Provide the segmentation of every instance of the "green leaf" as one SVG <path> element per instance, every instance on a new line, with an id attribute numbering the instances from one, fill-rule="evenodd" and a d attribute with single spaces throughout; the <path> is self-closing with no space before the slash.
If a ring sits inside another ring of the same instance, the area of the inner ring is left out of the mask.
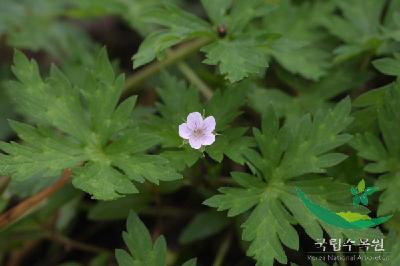
<path id="1" fill-rule="evenodd" d="M 262 188 L 260 188 L 262 184 L 260 179 L 248 175 L 243 173 L 232 173 L 232 176 L 236 182 L 240 184 L 242 188 L 229 187 L 225 187 L 218 189 L 221 194 L 211 197 L 202 203 L 206 205 L 212 207 L 217 208 L 218 211 L 228 210 L 228 217 L 235 216 L 244 212 L 251 208 L 259 202 L 264 192 Z"/>
<path id="2" fill-rule="evenodd" d="M 133 56 L 134 68 L 136 68 L 149 62 L 160 56 L 170 47 L 184 40 L 187 40 L 194 37 L 208 36 L 212 36 L 214 35 L 209 24 L 196 16 L 189 13 L 172 4 L 165 4 L 164 7 L 156 7 L 142 15 L 144 21 L 164 27 L 166 29 L 154 32 L 147 36 L 141 45 L 137 53 Z"/>
<path id="3" fill-rule="evenodd" d="M 394 85 L 384 91 L 384 98 L 381 106 L 378 106 L 378 118 L 379 126 L 383 139 L 383 143 L 377 136 L 369 132 L 362 135 L 360 133 L 351 144 L 357 151 L 359 156 L 369 161 L 365 166 L 364 170 L 371 173 L 380 173 L 381 175 L 374 184 L 382 190 L 384 190 L 380 197 L 380 204 L 378 210 L 378 215 L 385 214 L 400 210 L 395 201 L 396 196 L 400 188 L 398 165 L 400 161 L 400 140 L 394 132 L 400 132 L 400 116 L 397 110 L 400 108 L 400 86 L 397 81 Z"/>
<path id="4" fill-rule="evenodd" d="M 214 92 L 213 96 L 207 104 L 205 109 L 207 114 L 213 115 L 217 122 L 216 127 L 217 132 L 225 130 L 234 120 L 238 116 L 241 114 L 240 108 L 247 104 L 245 100 L 244 100 L 247 87 L 247 83 L 243 82 L 224 91 L 218 90 Z"/>
<path id="5" fill-rule="evenodd" d="M 122 174 L 116 170 L 106 165 L 99 163 L 89 163 L 81 170 L 77 170 L 75 174 L 72 182 L 74 186 L 88 193 L 93 194 L 92 198 L 96 199 L 107 200 L 111 200 L 119 197 L 124 194 L 137 193 L 138 191 L 134 185 L 130 181 L 128 177 Z"/>
<path id="6" fill-rule="evenodd" d="M 227 22 L 227 27 L 229 32 L 232 32 L 233 35 L 242 33 L 244 31 L 251 21 L 255 20 L 254 19 L 266 16 L 277 6 L 266 1 L 260 0 L 249 0 L 247 1 L 233 1 L 233 4 L 229 14 L 230 15 Z"/>
<path id="7" fill-rule="evenodd" d="M 162 31 L 157 31 L 150 33 L 142 43 L 137 53 L 132 57 L 133 63 L 133 67 L 137 68 L 148 63 L 152 61 L 157 57 L 160 57 L 165 50 L 170 47 L 180 42 L 186 38 L 174 32 Z"/>
<path id="8" fill-rule="evenodd" d="M 253 40 L 236 40 L 230 41 L 224 40 L 220 40 L 202 48 L 201 51 L 205 52 L 207 58 L 202 62 L 212 65 L 218 65 L 220 72 L 225 75 L 230 82 L 236 82 L 253 74 L 262 74 L 263 70 L 268 66 L 268 61 L 265 49 L 263 49 L 262 45 Z"/>
<path id="9" fill-rule="evenodd" d="M 144 15 L 146 20 L 147 21 L 168 28 L 171 32 L 175 32 L 181 35 L 190 37 L 194 37 L 199 35 L 206 34 L 210 33 L 210 24 L 196 16 L 183 10 L 177 6 L 172 4 L 165 4 L 164 7 L 155 8 Z"/>
<path id="10" fill-rule="evenodd" d="M 119 266 L 134 266 L 139 265 L 139 264 L 135 262 L 125 250 L 122 250 L 119 249 L 115 250 L 115 256 Z"/>
<path id="11" fill-rule="evenodd" d="M 64 1 L 40 0 L 34 2 L 26 1 L 3 0 L 0 4 L 0 34 L 7 35 L 6 41 L 12 47 L 22 49 L 28 49 L 34 51 L 45 51 L 60 59 L 69 56 L 73 56 L 81 48 L 91 43 L 89 37 L 80 29 L 71 25 L 64 20 L 59 19 L 60 15 L 64 12 L 67 6 Z"/>
<path id="12" fill-rule="evenodd" d="M 21 52 L 16 51 L 14 59 L 13 73 L 17 77 L 18 81 L 13 81 L 9 83 L 9 90 L 13 99 L 14 99 L 17 107 L 20 112 L 36 120 L 38 123 L 55 127 L 71 135 L 81 141 L 88 140 L 90 132 L 83 114 L 83 110 L 79 98 L 79 94 L 74 89 L 66 77 L 55 67 L 52 68 L 51 75 L 47 82 L 42 81 L 37 63 L 33 60 L 29 61 Z"/>
<path id="13" fill-rule="evenodd" d="M 219 189 L 220 193 L 206 200 L 203 204 L 216 208 L 220 211 L 228 209 L 228 216 L 233 216 L 249 211 L 250 215 L 242 225 L 243 231 L 242 236 L 244 240 L 251 242 L 246 253 L 256 259 L 258 265 L 273 265 L 275 259 L 282 264 L 287 263 L 287 258 L 282 245 L 298 251 L 299 245 L 299 237 L 293 225 L 300 224 L 305 230 L 308 235 L 314 239 L 322 238 L 323 234 L 322 228 L 328 232 L 332 237 L 354 236 L 358 237 L 366 232 L 352 232 L 355 230 L 344 230 L 330 226 L 317 219 L 302 203 L 295 193 L 295 187 L 299 186 L 319 202 L 334 210 L 352 210 L 357 207 L 351 206 L 350 186 L 325 177 L 309 174 L 316 173 L 324 173 L 327 168 L 338 164 L 346 157 L 342 154 L 333 151 L 334 149 L 344 144 L 350 139 L 349 135 L 342 133 L 351 121 L 349 99 L 345 99 L 327 112 L 317 112 L 313 118 L 308 115 L 281 126 L 277 116 L 272 108 L 267 109 L 262 120 L 261 131 L 254 128 L 254 135 L 259 151 L 252 151 L 244 155 L 254 175 L 242 173 L 232 173 L 232 177 L 239 187 L 224 187 Z M 378 230 L 368 230 L 369 234 L 380 235 Z M 359 206 L 360 210 L 364 214 L 367 210 Z M 331 202 L 333 198 L 340 201 Z M 349 195 L 344 199 L 343 195 Z"/>
<path id="14" fill-rule="evenodd" d="M 191 87 L 188 88 L 184 80 L 179 79 L 176 77 L 164 72 L 161 77 L 161 82 L 157 89 L 157 93 L 158 93 L 162 102 L 157 104 L 157 108 L 165 119 L 167 119 L 177 125 L 185 120 L 188 113 L 201 110 L 202 109 L 202 105 L 199 97 L 198 92 L 195 88 Z M 174 93 L 181 95 L 179 98 L 176 98 Z"/>
<path id="15" fill-rule="evenodd" d="M 116 76 L 104 48 L 97 56 L 94 64 L 89 66 L 81 66 L 81 72 L 84 77 L 85 83 L 73 84 L 57 67 L 52 67 L 49 78 L 42 80 L 36 61 L 30 61 L 20 52 L 16 52 L 13 71 L 18 80 L 9 83 L 12 95 L 20 112 L 36 123 L 36 127 L 16 122 L 9 123 L 23 143 L 0 143 L 0 148 L 5 153 L 0 155 L 0 172 L 5 175 L 9 175 L 16 179 L 23 179 L 38 175 L 46 177 L 59 175 L 63 169 L 73 168 L 73 185 L 92 195 L 93 198 L 105 200 L 115 199 L 124 195 L 138 192 L 132 181 L 142 182 L 146 179 L 157 184 L 162 180 L 166 181 L 180 179 L 181 175 L 177 173 L 168 160 L 158 155 L 145 155 L 147 150 L 159 143 L 160 139 L 156 135 L 142 132 L 132 122 L 132 114 L 136 98 L 131 97 L 119 103 L 124 85 L 124 75 Z"/>
<path id="16" fill-rule="evenodd" d="M 142 182 L 146 179 L 151 182 L 158 185 L 160 181 L 171 181 L 183 178 L 182 177 L 170 164 L 168 160 L 167 160 L 161 156 L 155 155 L 137 155 L 121 154 L 119 155 L 111 155 L 110 157 L 112 164 L 122 170 L 126 174 L 129 179 L 134 180 L 138 182 Z"/>
<path id="17" fill-rule="evenodd" d="M 215 143 L 206 149 L 207 154 L 216 161 L 221 162 L 223 159 L 224 154 L 229 158 L 234 161 L 240 164 L 245 164 L 245 156 L 251 148 L 255 146 L 255 143 L 253 138 L 245 136 L 243 135 L 247 132 L 247 128 L 232 128 L 227 130 L 219 135 L 218 135 Z"/>
<path id="18" fill-rule="evenodd" d="M 380 21 L 385 4 L 385 0 L 368 0 L 364 1 L 352 0 L 340 0 L 335 1 L 337 8 L 341 11 L 341 15 L 334 15 L 335 8 L 330 15 L 321 18 L 321 23 L 331 34 L 344 42 L 344 44 L 335 49 L 336 56 L 335 61 L 339 62 L 353 58 L 365 52 L 376 53 L 385 41 L 385 37 L 380 32 L 381 25 Z"/>
<path id="19" fill-rule="evenodd" d="M 150 234 L 146 227 L 143 223 L 135 213 L 131 212 L 129 215 L 127 222 L 127 232 L 123 232 L 123 238 L 125 243 L 128 247 L 130 254 L 125 251 L 120 250 L 116 250 L 116 257 L 119 265 L 122 266 L 134 265 L 165 266 L 165 259 L 166 247 L 161 244 L 163 240 L 162 236 L 155 241 L 157 242 L 153 245 Z M 159 261 L 159 258 L 164 258 L 164 261 Z"/>
<path id="20" fill-rule="evenodd" d="M 166 266 L 166 260 L 167 248 L 165 238 L 162 236 L 158 237 L 153 244 L 149 231 L 144 224 L 134 212 L 130 212 L 127 221 L 127 231 L 123 233 L 123 239 L 129 250 L 129 253 L 124 250 L 117 249 L 115 252 L 116 258 L 119 266 Z M 183 265 L 196 265 L 196 259 L 192 259 Z"/>
<path id="21" fill-rule="evenodd" d="M 284 207 L 277 201 L 268 203 L 265 201 L 257 205 L 257 206 L 243 225 L 243 240 L 252 241 L 246 254 L 257 259 L 257 265 L 272 265 L 275 258 L 279 263 L 287 264 L 287 259 L 280 242 L 281 241 L 290 248 L 297 250 L 299 247 L 299 239 L 295 230 L 285 218 L 288 214 Z"/>
<path id="22" fill-rule="evenodd" d="M 230 8 L 232 4 L 232 0 L 221 0 L 217 1 L 211 0 L 201 0 L 201 2 L 208 16 L 215 25 L 219 25 L 219 24 L 223 23 L 225 17 L 229 8 Z"/>
<path id="23" fill-rule="evenodd" d="M 8 124 L 7 118 L 8 119 L 15 119 L 16 114 L 14 108 L 15 107 L 11 104 L 11 100 L 6 90 L 5 86 L 4 86 L 0 82 L 0 139 L 2 140 L 7 139 L 10 135 L 12 131 Z"/>
<path id="24" fill-rule="evenodd" d="M 196 266 L 197 264 L 197 259 L 193 258 L 195 259 L 191 259 L 183 264 L 182 266 Z"/>
<path id="25" fill-rule="evenodd" d="M 400 61 L 397 57 L 397 59 L 391 58 L 383 58 L 375 60 L 372 63 L 376 69 L 378 69 L 381 73 L 392 76 L 400 76 Z"/>
<path id="26" fill-rule="evenodd" d="M 325 45 L 326 41 L 326 34 L 318 29 L 317 25 L 319 25 L 321 17 L 329 16 L 329 14 L 333 9 L 333 1 L 329 1 L 298 4 L 287 0 L 279 1 L 279 6 L 264 18 L 263 25 L 268 31 L 282 34 L 282 38 L 273 44 L 271 53 L 279 64 L 292 73 L 301 75 L 306 78 L 313 80 L 317 80 L 326 75 L 330 65 L 330 52 Z"/>
<path id="27" fill-rule="evenodd" d="M 327 70 L 330 66 L 329 61 L 329 53 L 321 49 L 319 50 L 314 47 L 308 45 L 286 51 L 274 51 L 272 54 L 279 63 L 286 69 L 292 73 L 301 75 L 308 79 L 315 80 L 319 79 L 327 74 Z M 277 42 L 276 46 L 279 46 L 280 42 Z M 305 64 L 305 62 L 313 62 L 309 64 Z"/>
<path id="28" fill-rule="evenodd" d="M 214 235 L 218 233 L 222 230 L 228 225 L 228 221 L 226 217 L 215 211 L 211 210 L 212 211 L 208 211 L 202 212 L 197 214 L 184 229 L 181 234 L 179 238 L 179 242 L 183 244 L 187 244 L 196 241 L 204 239 Z"/>
<path id="29" fill-rule="evenodd" d="M 355 121 L 351 127 L 351 132 L 367 132 L 365 131 L 375 132 L 379 131 L 377 120 L 378 118 L 378 114 L 377 110 L 383 106 L 384 96 L 387 90 L 394 86 L 394 82 L 389 84 L 366 92 L 355 99 L 353 106 L 359 108 L 353 112 L 353 116 L 355 117 Z"/>
<path id="30" fill-rule="evenodd" d="M 37 128 L 19 122 L 11 121 L 10 125 L 24 143 L 22 144 L 14 142 L 8 143 L 4 142 L 0 142 L 0 149 L 9 155 L 0 154 L 0 172 L 6 175 L 10 175 L 16 180 L 24 180 L 36 175 L 40 175 L 48 177 L 53 176 L 60 175 L 62 170 L 68 168 L 75 167 L 80 162 L 88 158 L 77 144 L 65 139 L 51 130 L 43 127 Z"/>
<path id="31" fill-rule="evenodd" d="M 293 126 L 292 133 L 292 139 L 289 143 L 285 154 L 280 164 L 275 171 L 275 175 L 279 176 L 283 178 L 288 178 L 302 175 L 306 173 L 319 173 L 324 172 L 323 168 L 327 168 L 337 164 L 344 160 L 347 156 L 336 153 L 326 153 L 329 151 L 345 143 L 350 140 L 351 136 L 347 134 L 340 133 L 351 123 L 352 119 L 349 115 L 351 107 L 349 99 L 345 99 L 338 104 L 334 109 L 328 112 L 317 112 L 312 121 L 310 116 L 304 116 L 297 124 Z M 303 143 L 300 145 L 297 143 Z"/>
<path id="32" fill-rule="evenodd" d="M 207 58 L 204 63 L 212 65 L 218 65 L 219 69 L 222 74 L 227 74 L 227 79 L 232 82 L 238 81 L 252 74 L 259 74 L 268 65 L 266 46 L 271 36 L 262 31 L 254 36 L 243 35 L 243 31 L 248 24 L 255 18 L 263 16 L 271 10 L 272 6 L 261 0 L 253 0 L 249 1 L 239 2 L 234 1 L 227 17 L 224 16 L 230 4 L 229 1 L 204 1 L 203 4 L 214 23 L 225 21 L 216 27 L 224 27 L 223 23 L 226 22 L 228 30 L 228 35 L 232 36 L 231 40 L 223 39 L 217 39 L 217 30 L 213 29 L 211 25 L 192 14 L 188 13 L 173 5 L 167 5 L 163 8 L 157 8 L 144 14 L 145 20 L 151 23 L 159 25 L 164 28 L 147 36 L 141 45 L 138 52 L 133 56 L 134 68 L 138 67 L 151 61 L 156 57 L 161 58 L 164 56 L 168 48 L 185 40 L 195 37 L 203 37 L 212 43 L 200 49 L 205 52 Z"/>

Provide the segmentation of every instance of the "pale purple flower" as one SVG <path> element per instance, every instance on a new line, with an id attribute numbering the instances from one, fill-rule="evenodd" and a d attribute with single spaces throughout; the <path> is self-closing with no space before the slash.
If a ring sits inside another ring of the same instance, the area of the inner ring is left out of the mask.
<path id="1" fill-rule="evenodd" d="M 179 127 L 179 136 L 189 141 L 190 146 L 195 149 L 199 149 L 203 146 L 211 145 L 215 140 L 215 136 L 214 132 L 216 124 L 215 118 L 213 116 L 209 116 L 203 119 L 202 115 L 198 112 L 193 112 L 188 115 L 186 123 L 182 123 Z"/>

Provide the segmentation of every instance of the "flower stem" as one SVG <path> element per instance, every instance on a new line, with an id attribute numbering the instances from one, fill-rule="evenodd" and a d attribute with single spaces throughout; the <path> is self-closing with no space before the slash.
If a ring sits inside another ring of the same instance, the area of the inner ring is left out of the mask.
<path id="1" fill-rule="evenodd" d="M 231 232 L 228 232 L 228 233 L 223 240 L 223 241 L 219 248 L 213 263 L 213 266 L 222 266 L 224 259 L 227 253 L 231 242 L 231 238 L 232 238 Z"/>
<path id="2" fill-rule="evenodd" d="M 154 62 L 141 69 L 135 73 L 126 80 L 124 92 L 124 96 L 130 95 L 135 90 L 137 86 L 144 82 L 145 80 L 154 75 L 164 68 L 172 64 L 199 50 L 203 46 L 211 42 L 213 40 L 210 38 L 200 38 L 186 43 L 180 46 L 176 49 L 171 51 L 164 60 Z"/>
<path id="3" fill-rule="evenodd" d="M 213 92 L 212 91 L 204 81 L 183 61 L 180 61 L 177 65 L 178 68 L 193 85 L 202 93 L 207 100 L 209 100 L 212 96 Z"/>

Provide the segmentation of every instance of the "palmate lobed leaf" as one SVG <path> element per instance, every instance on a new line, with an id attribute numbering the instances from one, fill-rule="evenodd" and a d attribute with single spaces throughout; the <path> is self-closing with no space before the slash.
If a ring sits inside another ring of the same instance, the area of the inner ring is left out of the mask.
<path id="1" fill-rule="evenodd" d="M 167 249 L 165 237 L 163 236 L 158 237 L 153 244 L 150 234 L 144 223 L 139 218 L 135 213 L 131 211 L 127 220 L 127 231 L 123 233 L 123 239 L 129 250 L 129 253 L 124 250 L 120 249 L 115 250 L 115 255 L 119 266 L 165 266 L 166 264 Z M 191 259 L 183 264 L 182 266 L 196 266 L 196 259 Z"/>
<path id="2" fill-rule="evenodd" d="M 328 49 L 330 47 L 325 47 L 327 34 L 318 29 L 321 17 L 326 17 L 334 8 L 333 1 L 315 2 L 305 2 L 300 5 L 288 0 L 279 1 L 279 5 L 267 16 L 263 19 L 263 26 L 271 32 L 282 34 L 282 37 L 272 45 L 271 53 L 275 60 L 287 70 L 294 74 L 298 74 L 308 79 L 316 81 L 327 74 L 331 66 L 331 56 Z"/>
<path id="3" fill-rule="evenodd" d="M 341 14 L 325 16 L 322 20 L 322 24 L 331 34 L 344 42 L 343 44 L 335 49 L 336 56 L 334 60 L 337 62 L 341 62 L 355 57 L 365 52 L 369 52 L 374 53 L 379 52 L 381 48 L 386 40 L 385 36 L 381 33 L 381 21 L 382 11 L 384 13 L 385 1 L 381 0 L 352 0 L 346 1 L 342 0 L 334 1 Z M 333 9 L 332 14 L 336 11 Z"/>
<path id="4" fill-rule="evenodd" d="M 198 37 L 204 38 L 205 42 L 201 50 L 205 53 L 207 58 L 204 63 L 218 66 L 220 72 L 232 83 L 254 74 L 260 74 L 268 65 L 268 52 L 267 45 L 271 40 L 276 38 L 276 35 L 268 35 L 266 31 L 261 31 L 255 36 L 244 35 L 244 31 L 250 22 L 254 19 L 267 14 L 273 9 L 273 5 L 260 0 L 252 0 L 248 1 L 201 1 L 214 25 L 212 25 L 204 20 L 173 5 L 164 5 L 164 7 L 157 7 L 143 15 L 145 21 L 161 26 L 163 28 L 148 35 L 142 43 L 138 51 L 133 57 L 133 66 L 136 68 L 148 63 L 157 58 L 164 56 L 167 49 L 183 41 Z M 224 29 L 231 38 L 222 38 L 218 39 L 218 28 L 227 27 Z"/>
<path id="5" fill-rule="evenodd" d="M 47 128 L 36 128 L 29 125 L 13 121 L 9 124 L 25 144 L 21 144 L 14 142 L 8 143 L 4 142 L 0 142 L 0 149 L 4 152 L 14 156 L 0 156 L 0 172 L 11 175 L 15 180 L 21 180 L 38 175 L 51 176 L 58 175 L 61 169 L 69 168 L 78 164 L 78 163 L 87 159 L 87 157 L 82 150 L 77 144 L 62 138 L 56 134 L 51 130 Z"/>
<path id="6" fill-rule="evenodd" d="M 209 37 L 214 35 L 209 24 L 205 21 L 192 14 L 187 12 L 172 4 L 166 4 L 162 7 L 157 6 L 151 9 L 143 15 L 143 20 L 149 23 L 162 26 L 166 28 L 149 34 L 142 43 L 137 53 L 132 57 L 134 69 L 135 68 L 150 62 L 164 53 L 170 47 L 181 42 L 181 41 L 196 37 Z"/>
<path id="7" fill-rule="evenodd" d="M 232 4 L 232 0 L 222 0 L 218 1 L 208 0 L 201 0 L 202 5 L 211 21 L 216 25 L 223 23 L 226 18 L 227 13 Z"/>
<path id="8" fill-rule="evenodd" d="M 277 137 L 282 138 L 284 147 L 277 148 L 280 154 L 284 153 L 283 157 L 279 163 L 267 167 L 272 174 L 272 177 L 285 178 L 285 179 L 303 175 L 307 173 L 320 173 L 325 171 L 324 169 L 337 164 L 344 160 L 347 156 L 339 153 L 329 153 L 327 152 L 342 145 L 351 139 L 350 134 L 340 133 L 351 123 L 352 119 L 349 115 L 351 107 L 349 99 L 345 99 L 336 106 L 333 110 L 326 112 L 325 111 L 317 112 L 311 121 L 310 115 L 306 115 L 291 125 L 288 125 L 288 130 L 285 127 L 279 132 L 271 130 L 271 134 L 278 134 Z M 258 130 L 255 131 L 256 140 L 261 148 L 261 152 L 263 156 L 277 156 L 270 151 L 262 145 L 266 145 L 268 139 L 268 135 L 262 136 Z M 264 123 L 264 128 L 268 127 L 265 121 Z M 274 137 L 274 135 L 270 135 L 269 138 Z M 291 131 L 288 134 L 284 131 Z M 276 169 L 271 169 L 274 165 Z"/>
<path id="9" fill-rule="evenodd" d="M 399 82 L 395 82 L 393 86 L 384 91 L 384 95 L 382 105 L 378 107 L 378 122 L 381 134 L 382 134 L 383 142 L 376 135 L 369 132 L 362 134 L 358 134 L 351 144 L 357 151 L 359 156 L 369 161 L 364 168 L 366 172 L 382 174 L 375 184 L 381 189 L 385 189 L 380 198 L 380 204 L 378 210 L 378 214 L 387 214 L 395 211 L 399 211 L 398 204 L 396 204 L 398 189 L 400 189 L 399 179 L 400 173 L 398 165 L 400 161 L 400 140 L 397 134 L 400 130 L 400 116 L 398 112 L 400 105 L 400 86 Z"/>
<path id="10" fill-rule="evenodd" d="M 257 260 L 256 265 L 273 265 L 275 259 L 281 263 L 286 264 L 288 260 L 281 244 L 291 249 L 298 250 L 299 246 L 299 237 L 293 225 L 298 223 L 305 229 L 306 233 L 315 240 L 323 237 L 322 227 L 333 237 L 340 237 L 344 235 L 357 239 L 368 234 L 377 236 L 381 236 L 379 230 L 356 231 L 352 230 L 342 230 L 326 224 L 320 221 L 310 212 L 306 208 L 295 194 L 295 187 L 299 186 L 320 203 L 337 211 L 346 211 L 351 209 L 350 186 L 343 183 L 335 182 L 326 177 L 310 177 L 311 173 L 324 173 L 326 168 L 336 165 L 347 157 L 342 154 L 331 151 L 349 141 L 350 136 L 341 132 L 351 123 L 349 99 L 345 99 L 330 111 L 317 113 L 312 120 L 308 115 L 280 127 L 278 118 L 271 109 L 264 114 L 261 131 L 255 129 L 254 134 L 260 153 L 253 151 L 245 155 L 250 168 L 255 175 L 240 173 L 232 173 L 232 177 L 239 187 L 226 187 L 220 188 L 220 194 L 207 199 L 203 204 L 222 210 L 228 210 L 228 216 L 235 216 L 250 210 L 248 218 L 242 225 L 243 230 L 242 238 L 251 242 L 247 254 Z M 345 193 L 349 193 L 348 202 L 329 202 L 331 198 L 341 199 Z M 365 213 L 366 209 L 360 209 Z"/>
<path id="11" fill-rule="evenodd" d="M 11 124 L 23 143 L 1 143 L 0 147 L 5 154 L 0 155 L 0 173 L 19 179 L 29 178 L 34 175 L 53 176 L 59 174 L 64 168 L 72 168 L 73 172 L 72 184 L 92 195 L 95 199 L 109 200 L 117 198 L 126 194 L 138 192 L 132 181 L 141 182 L 148 180 L 156 184 L 161 180 L 175 180 L 182 177 L 170 164 L 168 160 L 158 155 L 145 155 L 146 151 L 158 143 L 160 139 L 153 134 L 141 132 L 132 122 L 132 112 L 137 98 L 131 97 L 118 104 L 123 89 L 124 81 L 123 75 L 116 77 L 104 49 L 99 54 L 94 64 L 81 72 L 85 77 L 84 87 L 72 84 L 64 74 L 54 66 L 50 73 L 50 77 L 45 80 L 41 78 L 36 61 L 29 61 L 21 52 L 16 52 L 13 70 L 18 80 L 10 82 L 10 90 L 20 112 L 33 120 L 39 126 L 35 127 L 13 121 Z"/>
<path id="12" fill-rule="evenodd" d="M 220 40 L 202 48 L 202 51 L 206 53 L 206 59 L 202 62 L 212 65 L 219 65 L 220 72 L 225 75 L 228 80 L 232 83 L 247 77 L 251 74 L 262 74 L 262 72 L 268 65 L 268 59 L 266 51 L 259 42 L 252 40 L 236 40 L 232 41 Z"/>

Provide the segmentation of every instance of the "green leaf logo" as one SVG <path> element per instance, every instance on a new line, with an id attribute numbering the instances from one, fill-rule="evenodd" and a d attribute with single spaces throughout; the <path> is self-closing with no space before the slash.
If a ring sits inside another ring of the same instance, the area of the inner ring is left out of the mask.
<path id="1" fill-rule="evenodd" d="M 368 202 L 368 197 L 377 191 L 378 191 L 378 188 L 376 187 L 367 187 L 366 189 L 365 180 L 363 179 L 358 183 L 357 187 L 352 187 L 351 189 L 351 193 L 353 196 L 353 205 L 357 206 L 361 204 L 367 206 L 369 201 Z"/>
<path id="2" fill-rule="evenodd" d="M 296 189 L 296 193 L 299 198 L 307 208 L 309 210 L 320 220 L 331 225 L 341 228 L 350 229 L 360 229 L 373 227 L 386 222 L 393 216 L 391 215 L 383 216 L 374 218 L 368 217 L 370 216 L 364 214 L 346 211 L 347 212 L 334 212 L 331 210 L 317 204 L 310 200 L 306 195 L 301 189 L 297 187 Z"/>
<path id="3" fill-rule="evenodd" d="M 364 192 L 365 188 L 365 180 L 363 179 L 358 183 L 357 188 L 359 194 L 360 192 L 360 194 Z"/>

